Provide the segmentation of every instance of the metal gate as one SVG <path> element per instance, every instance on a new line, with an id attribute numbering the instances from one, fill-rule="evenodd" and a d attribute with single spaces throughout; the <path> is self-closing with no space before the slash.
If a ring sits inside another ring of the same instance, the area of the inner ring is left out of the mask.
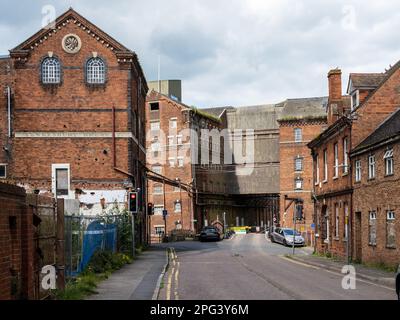
<path id="1" fill-rule="evenodd" d="M 42 268 L 49 265 L 56 267 L 57 257 L 57 203 L 55 199 L 37 195 L 27 195 L 27 204 L 31 207 L 33 214 L 33 223 L 34 255 L 33 260 L 34 266 L 34 298 L 41 300 L 48 298 L 50 295 L 50 291 L 43 289 L 41 284 L 43 279 Z"/>

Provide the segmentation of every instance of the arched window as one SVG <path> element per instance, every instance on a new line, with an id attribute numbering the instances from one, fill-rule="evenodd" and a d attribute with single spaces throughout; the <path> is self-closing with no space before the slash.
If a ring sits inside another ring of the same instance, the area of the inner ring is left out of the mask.
<path id="1" fill-rule="evenodd" d="M 103 60 L 99 58 L 91 58 L 87 63 L 86 70 L 86 74 L 87 82 L 90 84 L 104 84 L 105 82 L 105 64 Z"/>
<path id="2" fill-rule="evenodd" d="M 42 83 L 47 84 L 56 84 L 60 83 L 61 80 L 60 63 L 58 59 L 53 57 L 48 57 L 43 60 L 42 63 L 41 67 Z"/>

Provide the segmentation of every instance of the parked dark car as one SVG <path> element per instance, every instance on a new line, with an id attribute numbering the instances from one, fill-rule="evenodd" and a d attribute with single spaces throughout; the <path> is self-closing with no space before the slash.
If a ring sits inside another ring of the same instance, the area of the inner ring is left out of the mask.
<path id="1" fill-rule="evenodd" d="M 293 244 L 293 239 L 294 241 L 294 245 L 297 246 L 303 246 L 305 245 L 305 241 L 303 237 L 296 230 L 296 233 L 293 229 L 285 228 L 276 228 L 271 234 L 271 242 L 276 243 L 280 243 L 286 246 L 292 246 Z"/>
<path id="2" fill-rule="evenodd" d="M 224 236 L 217 228 L 213 227 L 206 227 L 204 228 L 203 228 L 200 234 L 199 239 L 201 242 L 206 241 L 219 241 L 223 240 Z"/>
<path id="3" fill-rule="evenodd" d="M 396 291 L 398 298 L 399 302 L 400 300 L 400 263 L 399 265 L 396 278 Z"/>

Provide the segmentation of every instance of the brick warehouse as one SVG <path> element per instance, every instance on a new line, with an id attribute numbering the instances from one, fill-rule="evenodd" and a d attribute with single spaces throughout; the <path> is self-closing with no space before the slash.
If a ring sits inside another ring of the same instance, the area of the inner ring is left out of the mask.
<path id="1" fill-rule="evenodd" d="M 189 231 L 199 230 L 201 222 L 198 217 L 197 206 L 200 195 L 192 190 L 203 190 L 202 176 L 205 176 L 199 169 L 205 166 L 210 169 L 209 165 L 213 157 L 209 157 L 209 164 L 200 165 L 202 152 L 209 152 L 208 144 L 204 151 L 202 144 L 197 142 L 196 137 L 191 135 L 191 129 L 201 137 L 201 129 L 222 129 L 221 122 L 218 118 L 190 107 L 163 94 L 153 91 L 148 95 L 146 111 L 148 137 L 147 138 L 147 163 L 150 170 L 161 179 L 154 179 L 148 186 L 149 202 L 154 205 L 154 215 L 151 219 L 151 236 L 154 242 L 166 231 L 169 235 L 171 231 L 178 229 Z M 217 176 L 214 172 L 215 184 L 220 188 L 224 185 L 222 181 L 215 181 L 223 179 L 221 171 L 216 170 Z M 168 214 L 165 221 L 163 217 L 163 210 L 167 210 Z M 198 156 L 198 161 L 192 161 L 195 151 Z M 221 189 L 214 189 L 217 194 Z M 223 157 L 222 149 L 219 158 Z M 161 177 L 167 178 L 167 181 Z"/>
<path id="2" fill-rule="evenodd" d="M 147 84 L 136 54 L 119 43 L 76 12 L 71 9 L 56 19 L 54 29 L 44 28 L 10 52 L 10 56 L 1 60 L 1 89 L 7 96 L 1 95 L 2 111 L 0 118 L 1 124 L 1 140 L 3 147 L 0 154 L 3 171 L 3 180 L 23 186 L 30 192 L 37 189 L 42 194 L 51 193 L 63 198 L 78 198 L 82 201 L 81 213 L 98 214 L 115 201 L 125 208 L 126 192 L 129 188 L 141 188 L 141 216 L 144 222 L 145 182 L 145 115 L 144 110 Z M 10 96 L 6 89 L 10 87 Z M 7 114 L 8 106 L 11 112 Z"/>
<path id="3" fill-rule="evenodd" d="M 292 199 L 297 198 L 303 200 L 303 221 L 296 221 L 296 229 L 300 231 L 305 237 L 308 244 L 313 245 L 314 235 L 313 220 L 313 204 L 312 200 L 313 184 L 313 160 L 308 148 L 307 144 L 326 128 L 327 122 L 326 106 L 327 98 L 323 97 L 319 98 L 293 99 L 287 100 L 283 105 L 283 109 L 279 119 L 280 151 L 280 203 L 281 225 L 284 227 L 294 228 L 293 219 L 295 211 L 295 204 L 285 200 L 285 195 Z"/>
<path id="4" fill-rule="evenodd" d="M 361 238 L 365 237 L 367 230 L 362 229 L 355 213 L 356 196 L 362 195 L 364 191 L 360 191 L 355 196 L 353 180 L 356 168 L 350 164 L 349 154 L 381 124 L 386 118 L 396 111 L 399 105 L 399 95 L 398 91 L 400 71 L 399 70 L 400 64 L 398 63 L 384 73 L 364 73 L 350 74 L 347 96 L 342 96 L 341 71 L 337 69 L 331 70 L 328 75 L 329 83 L 328 122 L 329 127 L 308 145 L 312 150 L 314 160 L 315 204 L 315 210 L 318 240 L 316 247 L 318 251 L 332 254 L 336 256 L 352 258 L 360 261 L 359 247 Z"/>

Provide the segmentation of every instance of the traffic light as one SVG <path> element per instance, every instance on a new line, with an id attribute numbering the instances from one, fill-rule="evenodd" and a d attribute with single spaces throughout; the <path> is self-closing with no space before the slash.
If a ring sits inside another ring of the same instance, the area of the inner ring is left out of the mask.
<path id="1" fill-rule="evenodd" d="M 129 212 L 134 214 L 138 213 L 138 192 L 129 192 L 129 196 L 128 207 Z"/>
<path id="2" fill-rule="evenodd" d="M 303 204 L 303 203 L 299 202 L 301 203 L 297 203 L 296 208 L 296 219 L 300 221 L 302 221 L 304 219 Z"/>
<path id="3" fill-rule="evenodd" d="M 154 208 L 153 203 L 148 203 L 147 209 L 148 207 L 147 214 L 150 215 L 154 215 Z"/>

